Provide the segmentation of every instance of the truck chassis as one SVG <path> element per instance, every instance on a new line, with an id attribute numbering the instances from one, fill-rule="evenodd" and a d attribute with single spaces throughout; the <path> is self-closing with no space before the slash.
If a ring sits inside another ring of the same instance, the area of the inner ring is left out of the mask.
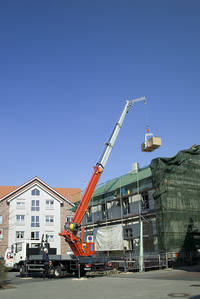
<path id="1" fill-rule="evenodd" d="M 112 269 L 112 265 L 107 258 L 98 256 L 94 257 L 76 257 L 72 255 L 66 255 L 49 255 L 50 261 L 50 265 L 49 270 L 50 276 L 53 276 L 55 278 L 60 278 L 65 276 L 68 274 L 74 274 L 79 278 L 83 276 L 88 272 L 93 271 L 106 271 Z M 37 272 L 44 273 L 44 267 L 41 255 L 31 255 L 26 259 L 28 260 L 20 261 L 17 266 L 21 277 L 27 276 L 33 272 Z"/>

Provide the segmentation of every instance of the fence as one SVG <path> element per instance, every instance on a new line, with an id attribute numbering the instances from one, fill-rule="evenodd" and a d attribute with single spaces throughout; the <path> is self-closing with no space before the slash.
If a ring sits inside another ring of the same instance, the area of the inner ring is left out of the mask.
<path id="1" fill-rule="evenodd" d="M 145 255 L 143 258 L 143 267 L 144 271 L 152 269 L 160 269 L 167 268 L 173 264 L 174 259 L 170 258 L 169 260 L 168 254 L 158 254 L 156 255 Z M 126 257 L 121 257 L 120 259 L 114 258 L 111 261 L 113 265 L 113 268 L 118 270 L 125 271 L 139 271 L 140 267 L 140 261 L 141 257 L 137 256 L 133 257 L 135 258 L 129 259 L 124 258 Z"/>

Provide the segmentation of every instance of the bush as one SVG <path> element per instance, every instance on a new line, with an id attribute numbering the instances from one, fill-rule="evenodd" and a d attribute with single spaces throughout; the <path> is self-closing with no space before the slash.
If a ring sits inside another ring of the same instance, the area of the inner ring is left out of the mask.
<path id="1" fill-rule="evenodd" d="M 0 285 L 2 281 L 5 280 L 5 279 L 7 275 L 7 270 L 5 266 L 4 265 L 4 261 L 2 260 L 0 260 Z"/>

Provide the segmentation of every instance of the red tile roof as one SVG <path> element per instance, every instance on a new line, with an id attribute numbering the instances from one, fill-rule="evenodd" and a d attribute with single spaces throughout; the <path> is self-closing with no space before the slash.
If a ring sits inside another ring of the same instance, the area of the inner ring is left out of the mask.
<path id="1" fill-rule="evenodd" d="M 73 203 L 79 201 L 80 201 L 81 197 L 81 189 L 79 188 L 51 188 L 61 195 Z M 12 192 L 18 188 L 20 187 L 18 186 L 0 186 L 0 199 Z"/>
<path id="2" fill-rule="evenodd" d="M 53 188 L 53 190 L 54 190 L 73 203 L 74 203 L 81 200 L 81 189 L 79 188 Z"/>
<path id="3" fill-rule="evenodd" d="M 0 199 L 7 195 L 8 194 L 12 192 L 18 188 L 18 186 L 0 186 Z"/>

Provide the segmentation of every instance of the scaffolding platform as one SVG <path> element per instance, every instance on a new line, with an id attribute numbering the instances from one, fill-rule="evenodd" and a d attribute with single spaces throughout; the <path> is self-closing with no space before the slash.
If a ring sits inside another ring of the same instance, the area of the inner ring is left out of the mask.
<path id="1" fill-rule="evenodd" d="M 151 152 L 160 147 L 161 145 L 161 138 L 159 137 L 152 137 L 149 139 L 144 143 L 142 143 L 141 148 L 142 152 Z"/>

